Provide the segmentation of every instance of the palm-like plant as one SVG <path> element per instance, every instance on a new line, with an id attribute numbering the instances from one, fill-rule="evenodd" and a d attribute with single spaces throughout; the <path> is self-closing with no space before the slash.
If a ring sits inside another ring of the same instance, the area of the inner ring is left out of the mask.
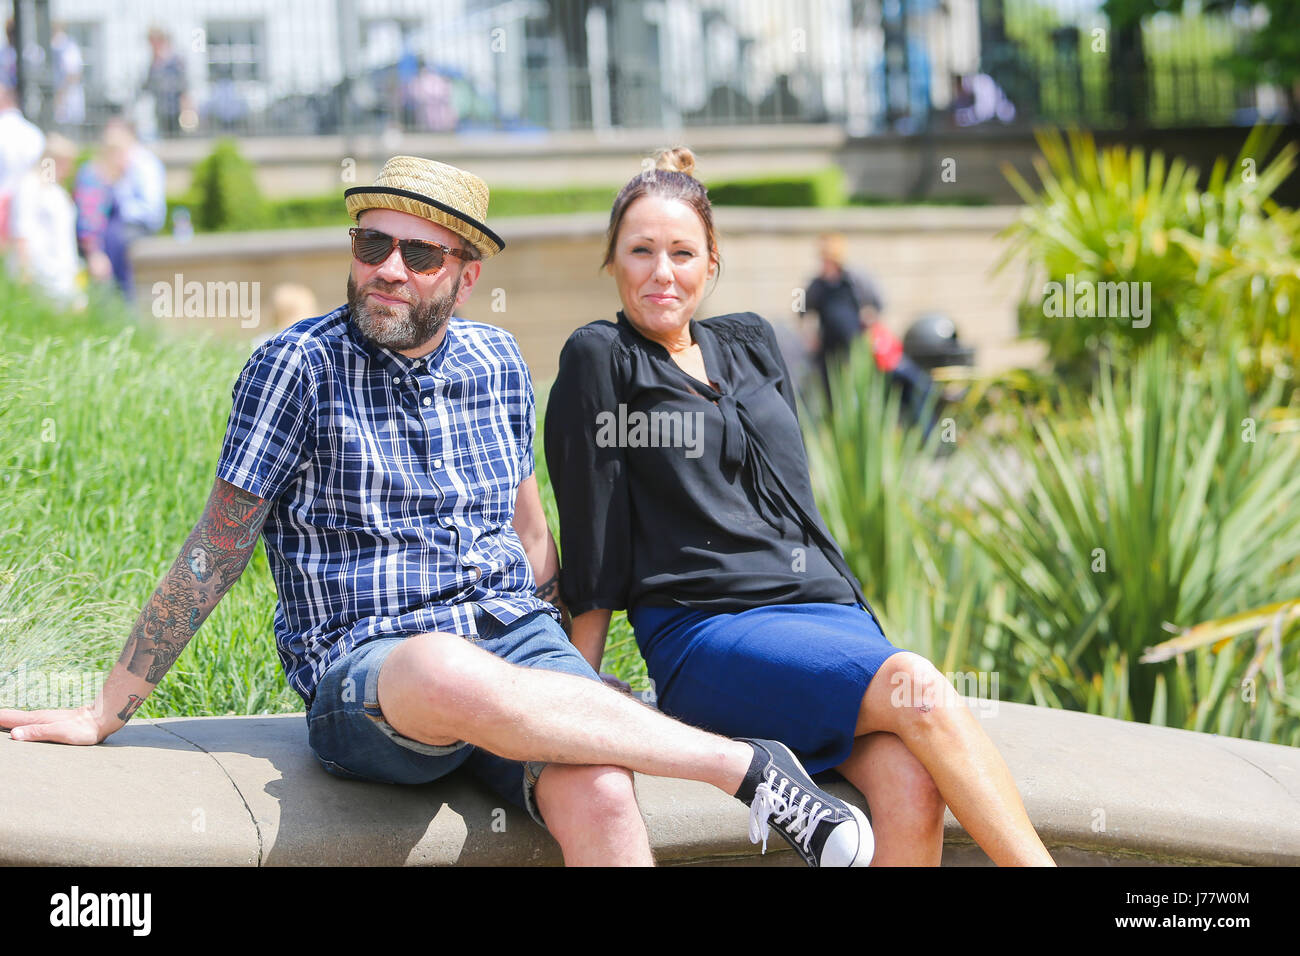
<path id="1" fill-rule="evenodd" d="M 868 596 L 886 596 L 911 564 L 910 552 L 916 532 L 910 521 L 910 501 L 919 481 L 926 442 L 918 429 L 900 427 L 900 402 L 898 393 L 890 389 L 886 376 L 877 370 L 871 348 L 864 342 L 857 343 L 844 363 L 830 369 L 830 407 L 815 407 L 803 416 L 813 489 L 832 537 L 853 555 L 846 557 Z"/>
<path id="2" fill-rule="evenodd" d="M 986 507 L 954 506 L 954 517 L 1000 571 L 1019 601 L 1020 614 L 1005 623 L 1016 635 L 1032 700 L 1144 720 L 1159 716 L 1182 725 L 1196 706 L 1190 687 L 1171 698 L 1163 670 L 1135 667 L 1143 649 L 1168 621 L 1177 626 L 1231 613 L 1300 589 L 1300 510 L 1292 506 L 1300 492 L 1300 438 L 1256 426 L 1245 384 L 1231 363 L 1217 363 L 1224 376 L 1208 380 L 1177 361 L 1163 344 L 1148 351 L 1135 363 L 1130 380 L 1106 372 L 1085 408 L 1069 409 L 1065 418 L 1048 420 L 1025 414 L 1023 427 L 1002 450 L 978 445 L 975 451 L 994 491 Z M 1008 458 L 1019 465 L 1019 475 L 1004 467 Z"/>
<path id="3" fill-rule="evenodd" d="M 1182 665 L 1187 655 L 1216 659 L 1213 667 L 1200 667 L 1220 684 L 1220 693 L 1204 695 L 1194 717 L 1194 729 L 1215 731 L 1236 736 L 1254 736 L 1300 746 L 1300 695 L 1293 684 L 1288 688 L 1287 675 L 1300 671 L 1300 599 L 1291 599 L 1194 625 L 1177 636 L 1147 649 L 1140 660 L 1144 663 L 1156 663 L 1173 659 Z M 1254 636 L 1253 644 L 1237 640 L 1244 636 Z M 1179 674 L 1185 677 L 1186 667 L 1179 666 Z M 1231 672 L 1231 680 L 1220 676 Z"/>
<path id="4" fill-rule="evenodd" d="M 1195 269 L 1186 251 L 1170 242 L 1170 231 L 1187 224 L 1186 198 L 1196 193 L 1197 171 L 1178 158 L 1167 164 L 1161 152 L 1153 153 L 1148 164 L 1142 150 L 1117 147 L 1098 150 L 1090 134 L 1071 132 L 1067 141 L 1056 131 L 1043 131 L 1036 136 L 1042 155 L 1033 161 L 1042 186 L 1040 194 L 1011 167 L 1004 172 L 1026 204 L 1018 221 L 1002 233 L 1010 241 L 998 265 L 999 270 L 1023 254 L 1032 267 L 1025 284 L 1021 331 L 1046 341 L 1052 361 L 1069 372 L 1089 373 L 1098 353 L 1127 353 L 1135 344 L 1178 331 L 1181 311 L 1194 287 Z M 1036 278 L 1064 284 L 1071 275 L 1074 282 L 1150 282 L 1150 325 L 1141 330 L 1122 318 L 1051 317 L 1045 314 L 1040 295 L 1032 294 L 1029 283 Z"/>
<path id="5" fill-rule="evenodd" d="M 1278 128 L 1256 127 L 1233 163 L 1217 161 L 1202 191 L 1197 170 L 1176 157 L 1168 163 L 1158 150 L 1148 160 L 1141 149 L 1118 146 L 1098 149 L 1089 134 L 1042 131 L 1037 137 L 1042 155 L 1033 162 L 1042 186 L 1036 191 L 1012 167 L 1004 172 L 1026 204 L 1018 220 L 1002 234 L 1009 242 L 998 269 L 1023 256 L 1029 264 L 1021 313 L 1022 331 L 1043 339 L 1058 370 L 1089 379 L 1099 356 L 1126 357 L 1157 338 L 1167 338 L 1188 355 L 1199 356 L 1238 337 L 1264 347 L 1260 332 L 1270 332 L 1274 343 L 1296 344 L 1300 300 L 1294 293 L 1300 258 L 1294 215 L 1276 205 L 1269 197 L 1295 168 L 1297 149 L 1290 143 L 1264 163 L 1277 138 Z M 1040 281 L 1065 283 L 1069 276 L 1076 283 L 1135 282 L 1150 284 L 1149 325 L 1123 317 L 1095 318 L 1046 315 Z M 1271 377 L 1271 365 L 1255 378 L 1262 382 Z"/>

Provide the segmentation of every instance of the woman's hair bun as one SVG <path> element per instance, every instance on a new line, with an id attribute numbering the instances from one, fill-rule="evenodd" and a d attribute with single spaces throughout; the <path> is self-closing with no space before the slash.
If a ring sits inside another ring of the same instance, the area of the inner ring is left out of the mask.
<path id="1" fill-rule="evenodd" d="M 689 147 L 679 146 L 674 148 L 658 150 L 655 157 L 655 168 L 659 170 L 679 172 L 689 176 L 693 176 L 696 163 L 694 154 Z"/>

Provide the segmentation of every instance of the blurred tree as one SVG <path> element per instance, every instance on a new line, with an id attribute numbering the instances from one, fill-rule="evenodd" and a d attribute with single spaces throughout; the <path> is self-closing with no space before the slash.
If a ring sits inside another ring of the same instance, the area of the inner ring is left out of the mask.
<path id="1" fill-rule="evenodd" d="M 1181 12 L 1184 0 L 1104 0 L 1100 8 L 1111 24 L 1111 35 L 1109 39 L 1110 70 L 1110 108 L 1129 127 L 1144 125 L 1148 115 L 1148 65 L 1143 45 L 1142 22 L 1148 17 L 1160 12 Z"/>
<path id="2" fill-rule="evenodd" d="M 1249 84 L 1273 84 L 1281 89 L 1286 99 L 1289 116 L 1293 122 L 1300 116 L 1300 4 L 1293 0 L 1206 0 L 1205 12 L 1226 12 L 1235 7 L 1246 9 L 1261 7 L 1268 11 L 1268 22 L 1252 33 L 1242 49 L 1227 60 L 1227 65 L 1236 77 Z"/>

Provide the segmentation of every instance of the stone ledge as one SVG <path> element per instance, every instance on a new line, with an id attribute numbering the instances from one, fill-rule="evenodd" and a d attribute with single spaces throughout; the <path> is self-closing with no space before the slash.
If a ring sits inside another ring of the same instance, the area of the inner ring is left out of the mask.
<path id="1" fill-rule="evenodd" d="M 924 206 L 821 208 L 723 206 L 714 210 L 718 231 L 724 236 L 775 234 L 814 237 L 829 230 L 868 235 L 927 233 L 950 234 L 966 233 L 987 234 L 1003 229 L 1016 220 L 1020 209 L 1012 206 Z M 344 266 L 348 262 L 349 249 L 345 223 L 336 226 L 231 232 L 203 233 L 182 241 L 166 235 L 144 237 L 132 244 L 131 257 L 137 268 L 146 269 L 223 260 L 266 259 L 294 259 L 305 254 L 336 253 Z M 508 244 L 545 239 L 585 239 L 604 236 L 608 226 L 608 213 L 571 213 L 499 218 L 492 225 Z"/>
<path id="2" fill-rule="evenodd" d="M 96 748 L 77 748 L 0 740 L 0 864 L 94 865 L 552 865 L 561 862 L 557 846 L 527 815 L 461 775 L 432 785 L 404 787 L 343 781 L 325 774 L 307 749 L 305 720 L 298 715 L 136 721 Z M 1006 702 L 969 701 L 1010 766 L 1032 821 L 1060 863 L 1075 865 L 1184 864 L 1297 865 L 1300 861 L 1300 750 Z M 638 775 L 637 789 L 657 858 L 664 864 L 797 865 L 797 859 L 776 836 L 765 858 L 747 839 L 747 809 L 707 785 Z M 945 865 L 987 865 L 988 860 L 949 814 L 945 831 Z M 845 783 L 829 787 L 846 798 L 857 796 Z"/>

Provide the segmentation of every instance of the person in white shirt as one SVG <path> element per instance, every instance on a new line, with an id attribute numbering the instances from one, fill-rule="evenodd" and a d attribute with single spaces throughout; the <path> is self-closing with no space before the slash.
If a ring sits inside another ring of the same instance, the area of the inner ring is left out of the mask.
<path id="1" fill-rule="evenodd" d="M 76 211 L 73 201 L 61 184 L 70 173 L 76 154 L 75 144 L 58 134 L 51 134 L 47 139 L 43 160 L 20 181 L 11 206 L 11 226 L 14 248 L 9 267 L 21 280 L 31 282 L 49 297 L 65 307 L 79 309 L 84 307 L 85 297 L 76 284 L 79 267 L 76 244 Z"/>
<path id="2" fill-rule="evenodd" d="M 45 137 L 41 130 L 25 118 L 17 107 L 14 90 L 0 82 L 0 254 L 8 250 L 10 232 L 9 223 L 9 207 L 15 191 L 23 178 L 39 159 L 45 146 Z"/>

